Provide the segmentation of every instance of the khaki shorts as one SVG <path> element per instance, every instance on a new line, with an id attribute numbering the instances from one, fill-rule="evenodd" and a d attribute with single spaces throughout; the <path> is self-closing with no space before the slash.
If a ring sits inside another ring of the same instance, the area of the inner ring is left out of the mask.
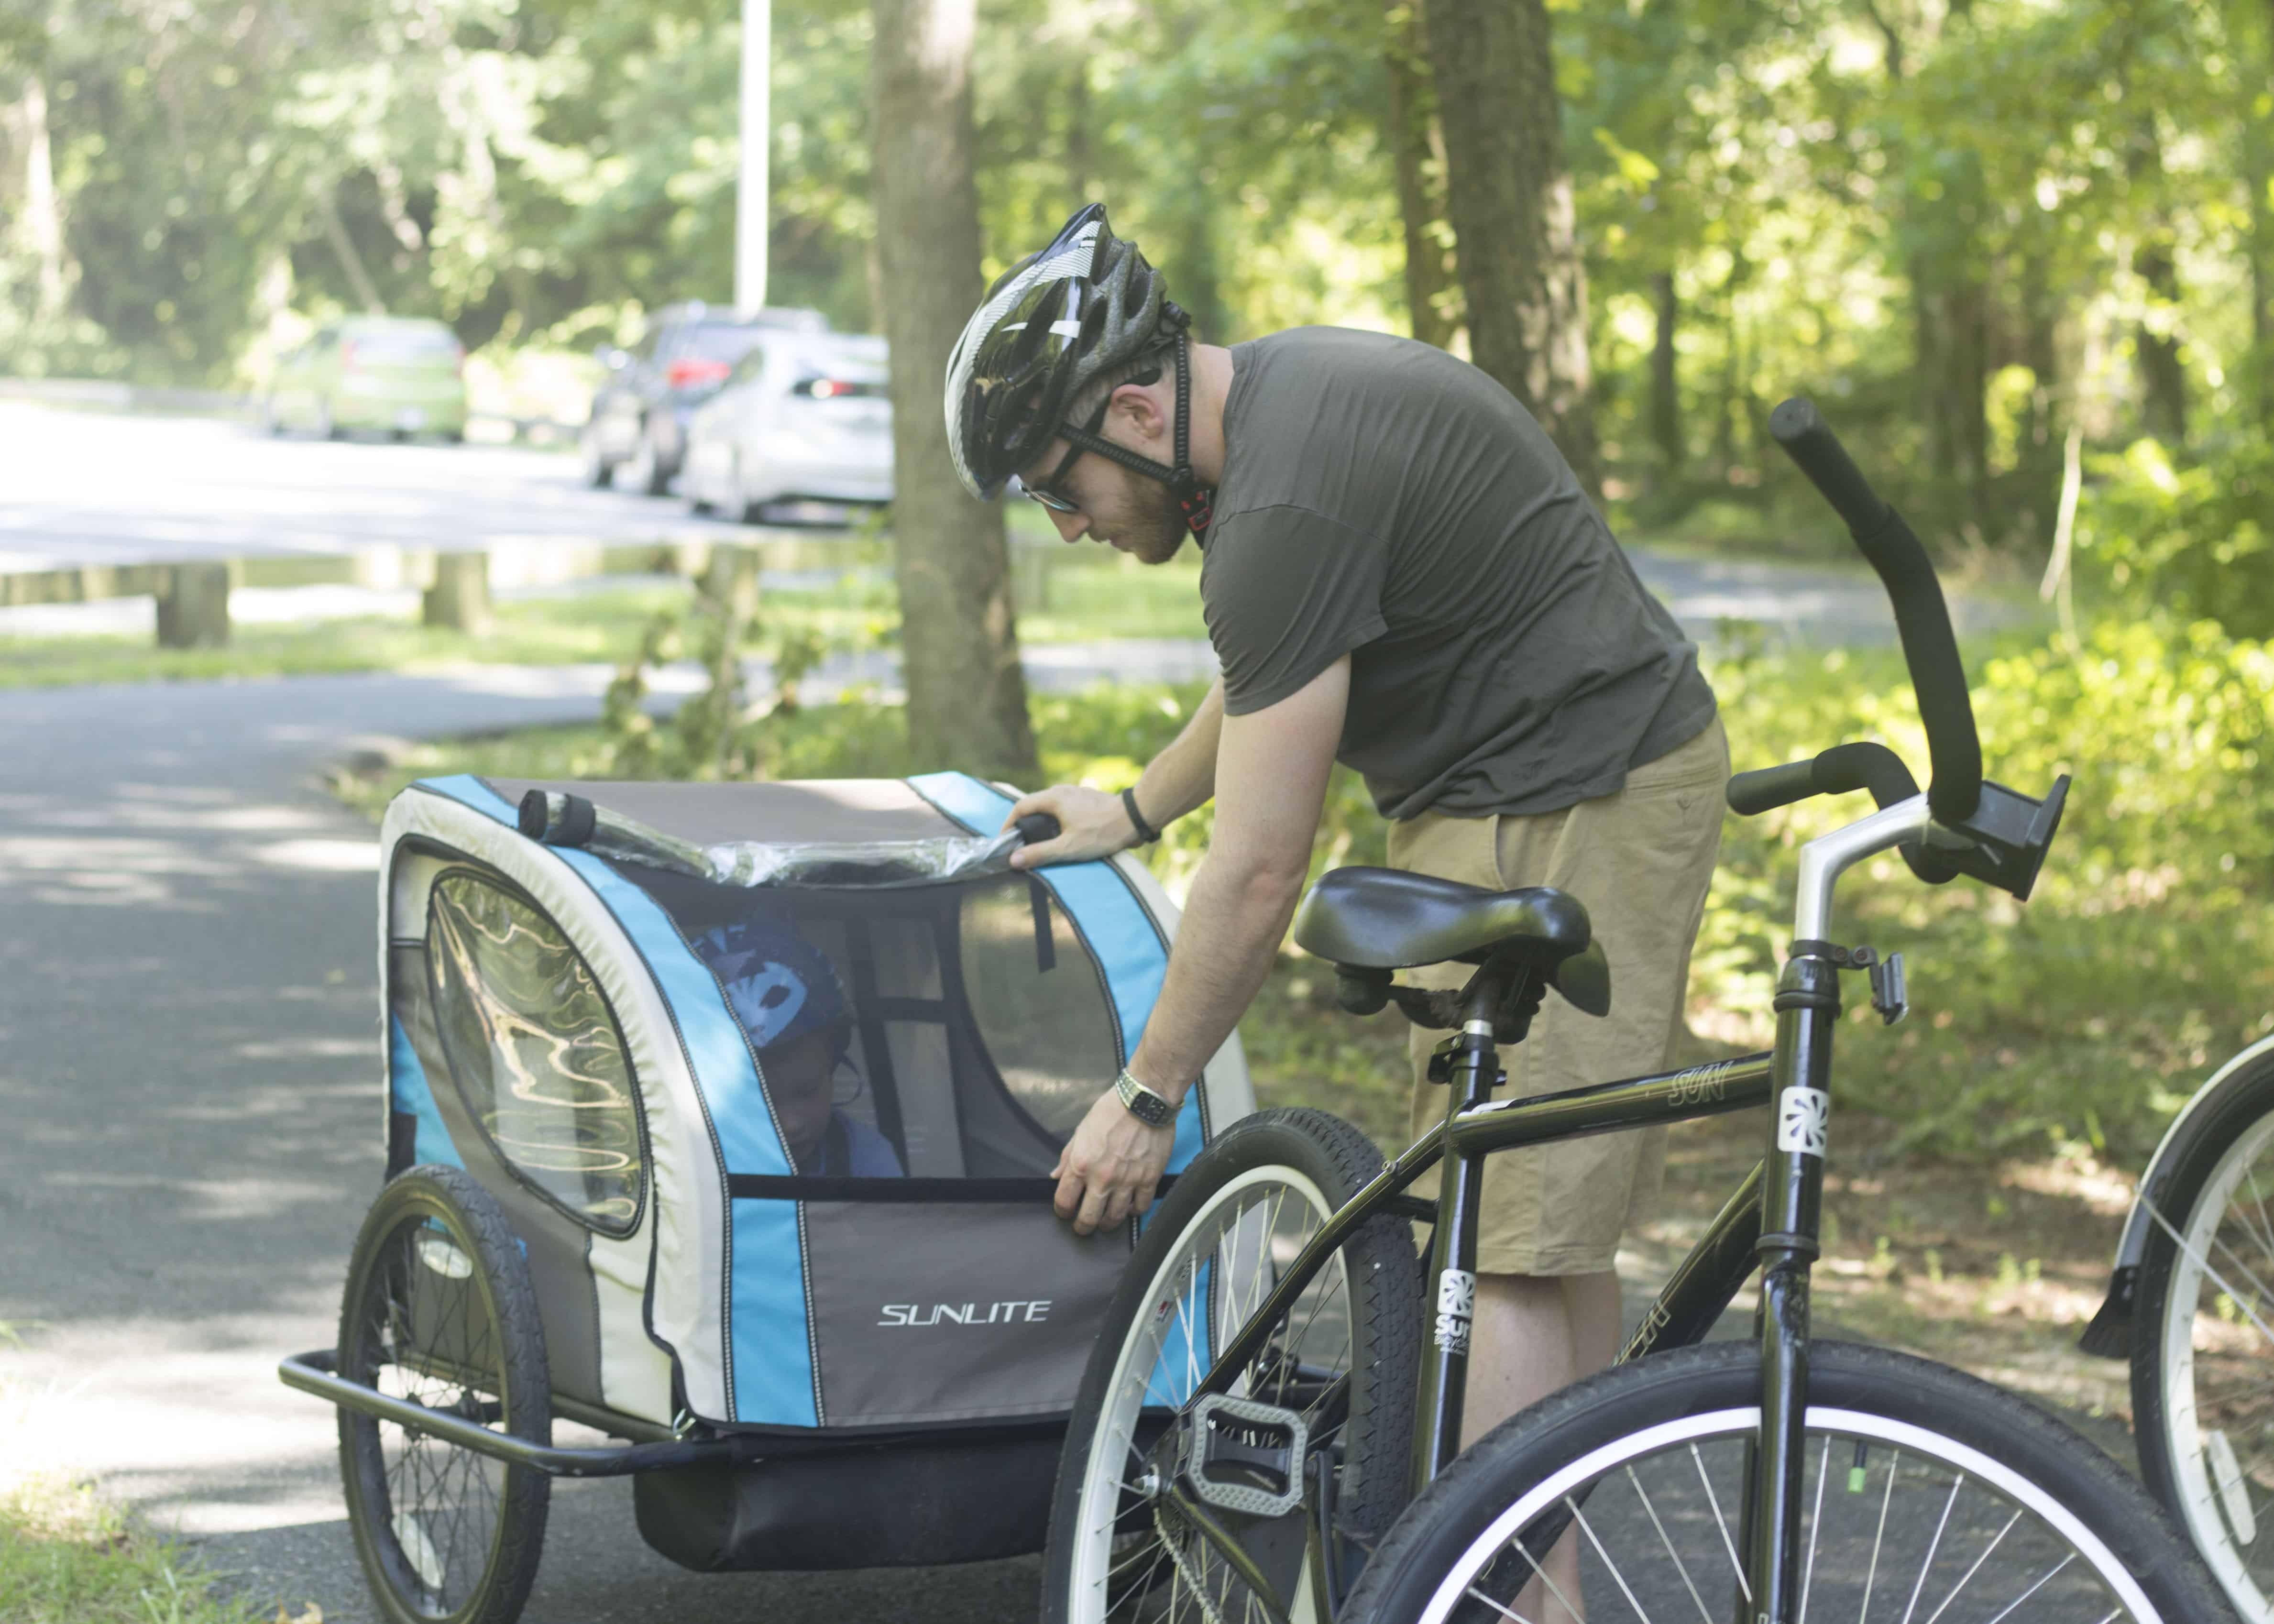
<path id="1" fill-rule="evenodd" d="M 1465 817 L 1427 813 L 1391 824 L 1388 853 L 1392 866 L 1496 889 L 1547 884 L 1582 901 L 1610 965 L 1611 1014 L 1586 1017 L 1550 991 L 1523 1042 L 1498 1051 L 1517 1097 L 1653 1073 L 1667 1068 L 1681 1030 L 1689 962 L 1717 857 L 1729 756 L 1719 718 L 1688 742 L 1630 772 L 1622 790 L 1550 814 Z M 1663 1168 L 1663 1127 L 1601 1135 L 1494 1154 L 1485 1164 L 1478 1267 L 1487 1273 L 1559 1276 L 1611 1270 L 1622 1233 L 1656 1201 Z M 1448 1087 L 1426 1082 L 1427 1058 L 1442 1033 L 1413 1028 L 1410 1133 L 1416 1138 L 1446 1115 Z M 1457 989 L 1474 967 L 1455 963 L 1411 972 L 1415 984 Z M 1434 1195 L 1434 1176 L 1417 1184 L 1416 1193 Z"/>

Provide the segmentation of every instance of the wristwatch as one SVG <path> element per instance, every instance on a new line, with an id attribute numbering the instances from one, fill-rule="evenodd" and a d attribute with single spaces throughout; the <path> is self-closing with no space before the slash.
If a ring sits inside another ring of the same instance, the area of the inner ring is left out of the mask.
<path id="1" fill-rule="evenodd" d="M 1174 1120 L 1178 1108 L 1164 1097 L 1141 1083 L 1126 1067 L 1119 1071 L 1115 1086 L 1117 1095 L 1121 1104 L 1141 1123 L 1156 1127 L 1167 1125 Z"/>

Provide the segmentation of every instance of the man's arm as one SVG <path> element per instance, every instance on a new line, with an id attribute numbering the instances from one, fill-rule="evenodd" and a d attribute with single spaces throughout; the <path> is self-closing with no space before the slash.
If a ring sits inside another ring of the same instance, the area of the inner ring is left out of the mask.
<path id="1" fill-rule="evenodd" d="M 1215 777 L 1216 811 L 1209 853 L 1195 877 L 1180 923 L 1162 993 L 1129 1069 L 1140 1082 L 1178 1103 L 1239 1019 L 1269 972 L 1299 897 L 1347 705 L 1350 661 L 1345 655 L 1291 696 L 1258 712 L 1222 718 Z M 1056 1210 L 1082 1235 L 1147 1210 L 1171 1151 L 1174 1124 L 1149 1128 L 1129 1113 L 1109 1090 L 1086 1116 L 1058 1160 Z"/>
<path id="2" fill-rule="evenodd" d="M 1141 812 L 1156 831 L 1205 803 L 1214 794 L 1223 716 L 1223 680 L 1219 677 L 1174 741 L 1146 768 L 1133 791 Z M 1026 868 L 1110 856 L 1135 844 L 1138 837 L 1119 796 L 1074 786 L 1056 786 L 1023 797 L 1007 814 L 1003 828 L 1034 812 L 1046 812 L 1058 818 L 1062 831 L 1058 839 L 1020 849 L 1011 856 L 1013 867 Z"/>

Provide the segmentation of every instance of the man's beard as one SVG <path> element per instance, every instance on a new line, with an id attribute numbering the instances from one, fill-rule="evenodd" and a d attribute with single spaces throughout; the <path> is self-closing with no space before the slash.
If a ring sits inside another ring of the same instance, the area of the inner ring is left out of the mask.
<path id="1" fill-rule="evenodd" d="M 1131 481 L 1136 495 L 1131 520 L 1121 537 L 1126 551 L 1141 563 L 1149 565 L 1164 564 L 1175 557 L 1191 531 L 1179 505 L 1169 486 L 1155 479 L 1141 477 Z"/>

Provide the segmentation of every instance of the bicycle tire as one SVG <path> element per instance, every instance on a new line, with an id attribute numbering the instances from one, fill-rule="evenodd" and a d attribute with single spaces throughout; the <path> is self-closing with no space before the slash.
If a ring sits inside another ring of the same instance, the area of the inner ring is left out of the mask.
<path id="1" fill-rule="evenodd" d="M 2239 1613 L 2257 1624 L 2274 1619 L 2274 1440 L 2264 1425 L 2264 1390 L 2274 1366 L 2274 1220 L 2266 1200 L 2274 1192 L 2274 1053 L 2251 1059 L 2221 1085 L 2222 1097 L 2186 1126 L 2167 1175 L 2150 1194 L 2154 1214 L 2135 1279 L 2131 1363 L 2135 1428 L 2142 1477 L 2196 1545 Z"/>
<path id="2" fill-rule="evenodd" d="M 1244 1324 L 1276 1274 L 1258 1264 L 1291 1259 L 1297 1245 L 1381 1169 L 1379 1151 L 1352 1126 L 1317 1109 L 1258 1112 L 1232 1124 L 1186 1170 L 1152 1214 L 1103 1322 L 1069 1420 L 1045 1550 L 1043 1619 L 1050 1624 L 1100 1624 L 1110 1619 L 1246 1617 L 1231 1601 L 1231 1570 L 1165 1500 L 1130 1485 L 1171 1415 L 1184 1413 L 1203 1359 L 1187 1358 L 1181 1372 L 1164 1362 Z M 1380 1216 L 1358 1228 L 1286 1316 L 1236 1390 L 1303 1414 L 1310 1428 L 1302 1504 L 1280 1515 L 1221 1516 L 1300 1624 L 1333 1616 L 1310 1570 L 1308 1519 L 1321 1510 L 1308 1458 L 1321 1462 L 1337 1558 L 1352 1568 L 1403 1507 L 1421 1329 L 1421 1270 L 1404 1221 Z"/>
<path id="3" fill-rule="evenodd" d="M 337 1371 L 346 1379 L 473 1418 L 540 1445 L 552 1441 L 549 1380 L 536 1297 L 520 1244 L 497 1200 L 460 1169 L 423 1164 L 390 1180 L 367 1213 L 352 1255 L 343 1304 Z M 343 1479 L 356 1549 L 374 1599 L 390 1624 L 513 1624 L 524 1606 L 538 1566 L 549 1507 L 550 1477 L 538 1470 L 502 1462 L 343 1407 L 337 1413 Z"/>
<path id="4" fill-rule="evenodd" d="M 2000 1619 L 2006 1624 L 2130 1618 L 2144 1624 L 2209 1624 L 2229 1616 L 2202 1561 L 2137 1482 L 2055 1417 L 1961 1372 L 1882 1349 L 1818 1341 L 1811 1347 L 1802 1530 L 1803 1573 L 1796 1620 Z M 1611 1370 L 1552 1395 L 1487 1435 L 1414 1500 L 1382 1543 L 1351 1601 L 1348 1618 L 1374 1624 L 1497 1619 L 1532 1570 L 1521 1542 L 1536 1551 L 1576 1522 L 1585 1606 L 1595 1618 L 1750 1617 L 1741 1572 L 1743 1452 L 1759 1427 L 1760 1357 L 1751 1342 L 1721 1342 L 1676 1350 Z M 1898 1549 L 1922 1548 L 1916 1560 L 1889 1554 L 1890 1529 Z M 1842 1490 L 1826 1507 L 1826 1487 L 1843 1476 Z M 1686 1561 L 1676 1538 L 1698 1553 Z"/>

